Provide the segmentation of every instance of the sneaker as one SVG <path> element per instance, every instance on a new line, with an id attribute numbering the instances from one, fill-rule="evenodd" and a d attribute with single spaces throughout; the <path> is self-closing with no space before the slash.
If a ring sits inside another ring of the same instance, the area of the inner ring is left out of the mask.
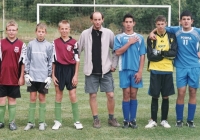
<path id="1" fill-rule="evenodd" d="M 31 129 L 35 127 L 35 124 L 29 123 L 27 123 L 27 126 L 23 129 L 26 131 Z"/>
<path id="2" fill-rule="evenodd" d="M 4 123 L 0 123 L 0 128 L 4 128 Z"/>
<path id="3" fill-rule="evenodd" d="M 74 127 L 78 130 L 83 129 L 83 125 L 79 122 L 75 122 L 77 123 L 74 123 Z"/>
<path id="4" fill-rule="evenodd" d="M 134 120 L 129 122 L 129 127 L 134 128 L 132 129 L 137 129 L 138 125 L 137 127 L 136 120 Z"/>
<path id="5" fill-rule="evenodd" d="M 155 121 L 151 120 L 149 120 L 147 126 L 146 124 L 145 128 L 152 128 L 157 126 L 157 123 Z"/>
<path id="6" fill-rule="evenodd" d="M 195 128 L 194 122 L 192 121 L 187 121 L 186 125 L 191 128 Z"/>
<path id="7" fill-rule="evenodd" d="M 122 129 L 123 128 L 128 128 L 129 126 L 129 122 L 124 120 L 123 123 Z"/>
<path id="8" fill-rule="evenodd" d="M 111 126 L 115 127 L 119 127 L 121 125 L 117 122 L 116 118 L 112 118 L 114 119 L 108 119 L 108 124 Z"/>
<path id="9" fill-rule="evenodd" d="M 167 121 L 166 120 L 162 120 L 161 123 L 161 125 L 165 128 L 171 128 L 171 127 Z"/>
<path id="10" fill-rule="evenodd" d="M 54 130 L 58 130 L 62 125 L 59 121 L 55 120 L 54 119 L 54 123 L 55 123 L 53 127 L 51 128 Z"/>
<path id="11" fill-rule="evenodd" d="M 39 130 L 43 131 L 44 130 L 46 129 L 47 125 L 47 124 L 43 122 L 44 123 L 39 123 Z"/>
<path id="12" fill-rule="evenodd" d="M 13 120 L 10 124 L 9 122 L 9 129 L 12 131 L 17 129 L 17 127 L 14 121 Z"/>
<path id="13" fill-rule="evenodd" d="M 100 128 L 101 126 L 100 121 L 97 117 L 97 119 L 94 119 L 93 126 L 95 128 Z"/>
<path id="14" fill-rule="evenodd" d="M 183 121 L 181 120 L 179 120 L 177 121 L 175 126 L 178 127 L 182 127 L 183 125 Z"/>

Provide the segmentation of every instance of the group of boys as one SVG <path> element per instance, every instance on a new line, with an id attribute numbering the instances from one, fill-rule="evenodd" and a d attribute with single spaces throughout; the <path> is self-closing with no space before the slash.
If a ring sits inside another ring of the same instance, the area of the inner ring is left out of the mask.
<path id="1" fill-rule="evenodd" d="M 99 86 L 101 92 L 105 92 L 107 97 L 108 120 L 108 124 L 114 127 L 119 127 L 120 125 L 114 116 L 115 101 L 114 98 L 114 83 L 112 74 L 118 65 L 119 69 L 120 88 L 122 88 L 123 94 L 122 106 L 123 118 L 123 128 L 137 128 L 136 117 L 138 104 L 137 97 L 138 88 L 143 88 L 142 73 L 145 61 L 146 48 L 143 36 L 134 32 L 135 20 L 131 14 L 126 14 L 123 19 L 124 32 L 115 36 L 112 31 L 102 26 L 104 19 L 103 13 L 98 12 L 93 12 L 90 17 L 92 26 L 82 32 L 78 41 L 69 36 L 70 32 L 70 25 L 68 21 L 63 20 L 58 23 L 58 30 L 60 33 L 60 37 L 54 40 L 53 43 L 49 43 L 45 38 L 47 31 L 46 25 L 42 23 L 37 24 L 35 32 L 37 38 L 29 42 L 27 46 L 16 37 L 18 29 L 18 25 L 14 20 L 7 23 L 6 30 L 7 38 L 0 40 L 0 57 L 1 61 L 0 76 L 0 128 L 4 128 L 4 117 L 6 109 L 6 98 L 8 98 L 9 122 L 9 129 L 14 130 L 18 129 L 15 123 L 16 103 L 16 99 L 21 97 L 19 87 L 26 83 L 28 92 L 30 92 L 30 100 L 28 118 L 28 122 L 24 130 L 29 130 L 35 127 L 35 113 L 37 96 L 39 99 L 39 130 L 45 130 L 47 126 L 45 122 L 46 106 L 46 96 L 52 80 L 55 87 L 55 108 L 54 112 L 55 116 L 53 130 L 57 130 L 62 126 L 61 105 L 65 86 L 69 92 L 69 96 L 71 103 L 74 125 L 75 129 L 82 129 L 83 125 L 80 122 L 76 93 L 76 89 L 78 82 L 78 73 L 81 53 L 84 49 L 84 64 L 85 86 L 85 92 L 89 94 L 89 102 L 93 117 L 93 128 L 101 128 L 101 123 L 98 114 L 97 94 Z M 176 127 L 183 127 L 183 119 L 184 99 L 187 85 L 189 85 L 189 96 L 187 126 L 194 128 L 195 126 L 193 122 L 196 106 L 196 92 L 198 87 L 200 66 L 199 61 L 200 55 L 198 46 L 200 39 L 200 30 L 191 26 L 193 22 L 192 16 L 190 12 L 186 11 L 182 13 L 180 21 L 182 27 L 166 27 L 166 18 L 161 15 L 157 17 L 155 22 L 156 28 L 150 34 L 147 40 L 147 48 L 148 68 L 150 72 L 150 83 L 148 95 L 152 96 L 151 107 L 151 118 L 145 128 L 153 128 L 157 125 L 158 99 L 161 93 L 162 98 L 161 115 L 161 125 L 166 128 L 171 128 L 167 120 L 169 107 L 169 101 L 168 96 L 175 94 L 173 79 L 173 60 L 176 68 L 176 82 L 178 90 L 178 95 L 176 105 Z"/>

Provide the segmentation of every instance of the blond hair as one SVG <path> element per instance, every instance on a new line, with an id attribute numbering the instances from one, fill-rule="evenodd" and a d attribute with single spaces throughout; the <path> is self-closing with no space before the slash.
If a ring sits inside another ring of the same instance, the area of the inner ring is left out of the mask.
<path id="1" fill-rule="evenodd" d="M 39 29 L 45 29 L 45 31 L 47 31 L 47 27 L 45 23 L 38 23 L 36 26 L 35 32 L 36 31 Z"/>
<path id="2" fill-rule="evenodd" d="M 58 23 L 58 27 L 60 27 L 61 24 L 67 24 L 70 28 L 70 23 L 66 20 L 62 20 Z"/>
<path id="3" fill-rule="evenodd" d="M 7 22 L 6 27 L 6 31 L 7 29 L 7 27 L 12 26 L 16 26 L 16 27 L 18 31 L 18 25 L 16 21 L 12 20 L 11 20 Z"/>

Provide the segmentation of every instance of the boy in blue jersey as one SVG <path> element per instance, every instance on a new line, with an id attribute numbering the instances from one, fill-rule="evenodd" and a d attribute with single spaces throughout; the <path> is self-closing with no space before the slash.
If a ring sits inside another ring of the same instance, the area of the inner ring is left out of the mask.
<path id="1" fill-rule="evenodd" d="M 176 37 L 174 34 L 170 33 L 165 30 L 166 24 L 167 24 L 166 19 L 163 15 L 159 15 L 156 19 L 156 23 L 155 24 L 157 28 L 156 36 L 157 40 L 152 40 L 149 38 L 147 38 L 147 57 L 149 61 L 148 65 L 148 69 L 150 72 L 150 78 L 149 95 L 152 96 L 151 105 L 151 118 L 145 128 L 152 128 L 156 126 L 157 126 L 158 101 L 160 95 L 160 93 L 162 97 L 161 114 L 161 125 L 165 128 L 169 128 L 171 127 L 168 122 L 167 120 L 169 107 L 169 100 L 168 96 L 175 94 L 174 86 L 173 81 L 173 59 L 175 58 L 177 51 L 177 44 Z"/>
<path id="2" fill-rule="evenodd" d="M 185 11 L 181 14 L 180 21 L 181 27 L 177 26 L 173 27 L 167 27 L 166 29 L 167 31 L 175 34 L 177 39 L 178 46 L 178 50 L 177 55 L 175 59 L 176 75 L 176 83 L 178 90 L 178 96 L 176 102 L 176 121 L 177 119 L 176 126 L 178 127 L 182 127 L 183 125 L 183 119 L 184 101 L 187 85 L 189 86 L 189 96 L 188 109 L 188 113 L 186 125 L 189 127 L 194 128 L 195 126 L 193 122 L 196 109 L 196 95 L 197 89 L 199 86 L 199 73 L 200 69 L 199 56 L 200 56 L 198 51 L 199 49 L 200 33 L 200 29 L 198 29 L 194 27 L 192 27 L 193 19 L 192 20 L 192 15 L 189 11 Z M 152 31 L 151 35 L 151 38 L 155 38 Z"/>
<path id="3" fill-rule="evenodd" d="M 139 88 L 143 87 L 142 76 L 142 72 L 144 65 L 146 49 L 143 36 L 134 32 L 133 28 L 135 25 L 135 21 L 134 17 L 130 14 L 126 14 L 123 19 L 123 24 L 125 31 L 122 33 L 117 35 L 114 40 L 114 49 L 117 56 L 119 56 L 119 70 L 120 86 L 123 90 L 123 96 L 122 107 L 124 119 L 124 123 L 123 128 L 127 128 L 129 127 L 133 128 L 137 128 L 136 122 L 137 104 L 138 106 L 137 98 L 137 94 L 138 88 Z"/>

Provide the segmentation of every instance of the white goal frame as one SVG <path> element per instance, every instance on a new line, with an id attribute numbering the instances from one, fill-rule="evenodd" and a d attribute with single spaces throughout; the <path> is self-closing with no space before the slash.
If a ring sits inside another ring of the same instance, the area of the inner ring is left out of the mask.
<path id="1" fill-rule="evenodd" d="M 167 8 L 168 10 L 168 22 L 167 20 L 168 26 L 171 26 L 171 5 L 107 5 L 97 4 L 93 3 L 95 4 L 37 4 L 37 23 L 39 23 L 40 15 L 40 7 L 44 6 L 55 7 L 55 6 L 60 7 L 94 7 L 95 10 L 95 7 L 130 7 L 128 8 L 132 7 L 136 7 L 139 8 L 137 7 L 146 8 Z"/>

